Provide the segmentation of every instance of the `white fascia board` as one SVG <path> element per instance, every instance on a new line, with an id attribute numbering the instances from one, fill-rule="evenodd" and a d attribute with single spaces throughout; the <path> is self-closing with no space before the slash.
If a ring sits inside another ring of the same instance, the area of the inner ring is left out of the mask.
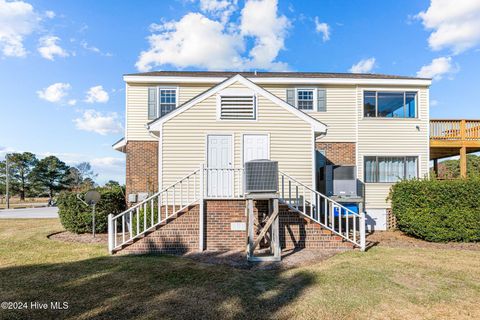
<path id="1" fill-rule="evenodd" d="M 118 151 L 123 152 L 126 145 L 126 140 L 127 139 L 123 138 L 122 139 L 118 141 L 114 144 L 113 143 L 112 148 Z"/>
<path id="2" fill-rule="evenodd" d="M 430 86 L 432 81 L 428 79 L 389 79 L 345 78 L 309 78 L 277 77 L 263 77 L 259 78 L 255 77 L 246 77 L 246 79 L 258 84 L 301 84 L 324 85 L 333 84 L 356 85 L 395 85 L 418 86 Z M 123 78 L 125 82 L 130 83 L 213 83 L 211 84 L 219 83 L 229 78 L 225 77 L 187 77 L 165 76 L 124 76 Z"/>
<path id="3" fill-rule="evenodd" d="M 123 76 L 123 80 L 128 83 L 219 83 L 226 80 L 228 77 L 190 77 L 168 76 L 143 76 L 127 75 Z"/>
<path id="4" fill-rule="evenodd" d="M 419 79 L 380 79 L 336 78 L 255 78 L 251 79 L 249 78 L 252 82 L 260 84 L 304 84 L 313 84 L 315 85 L 320 84 L 324 85 L 333 84 L 345 84 L 356 85 L 360 84 L 371 85 L 399 85 L 422 86 L 427 86 L 431 85 L 431 80 Z"/>
<path id="5" fill-rule="evenodd" d="M 296 116 L 310 124 L 315 132 L 326 132 L 327 126 L 323 123 L 307 114 L 297 109 L 281 99 L 247 79 L 239 74 L 234 76 L 214 87 L 208 90 L 193 100 L 169 113 L 163 117 L 150 124 L 147 128 L 151 131 L 159 131 L 163 123 L 185 111 L 209 97 L 221 91 L 237 81 L 241 83 L 255 92 L 261 95 L 294 114 Z"/>

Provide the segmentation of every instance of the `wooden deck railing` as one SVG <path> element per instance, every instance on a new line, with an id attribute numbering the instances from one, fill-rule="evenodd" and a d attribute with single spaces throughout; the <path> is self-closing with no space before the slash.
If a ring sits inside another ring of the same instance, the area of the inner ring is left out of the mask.
<path id="1" fill-rule="evenodd" d="M 480 120 L 430 120 L 430 139 L 449 140 L 480 140 Z"/>

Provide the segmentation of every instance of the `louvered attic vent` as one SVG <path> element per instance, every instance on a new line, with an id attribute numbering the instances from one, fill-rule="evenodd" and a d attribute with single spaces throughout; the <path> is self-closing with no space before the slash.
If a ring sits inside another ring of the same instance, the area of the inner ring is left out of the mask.
<path id="1" fill-rule="evenodd" d="M 247 96 L 220 96 L 220 119 L 239 120 L 250 120 L 255 119 L 255 98 L 252 94 Z"/>

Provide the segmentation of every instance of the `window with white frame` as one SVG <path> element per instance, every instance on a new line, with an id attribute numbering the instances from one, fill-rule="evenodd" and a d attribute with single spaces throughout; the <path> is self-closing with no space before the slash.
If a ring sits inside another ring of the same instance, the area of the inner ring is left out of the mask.
<path id="1" fill-rule="evenodd" d="M 219 118 L 223 120 L 256 120 L 256 103 L 254 95 L 220 95 L 219 112 Z"/>
<path id="2" fill-rule="evenodd" d="M 314 108 L 315 94 L 314 89 L 297 89 L 296 95 L 297 107 L 300 110 L 313 110 Z"/>
<path id="3" fill-rule="evenodd" d="M 177 90 L 173 88 L 159 88 L 159 103 L 160 117 L 161 117 L 168 113 L 172 111 L 176 108 L 176 100 Z"/>
<path id="4" fill-rule="evenodd" d="M 418 178 L 418 157 L 414 156 L 364 156 L 364 181 L 367 183 L 394 183 L 401 180 Z"/>
<path id="5" fill-rule="evenodd" d="M 150 87 L 148 90 L 148 119 L 152 120 L 165 115 L 174 110 L 177 106 L 177 89 L 175 88 Z"/>
<path id="6" fill-rule="evenodd" d="M 327 111 L 326 98 L 326 88 L 286 88 L 286 102 L 300 110 L 306 111 L 325 112 Z"/>

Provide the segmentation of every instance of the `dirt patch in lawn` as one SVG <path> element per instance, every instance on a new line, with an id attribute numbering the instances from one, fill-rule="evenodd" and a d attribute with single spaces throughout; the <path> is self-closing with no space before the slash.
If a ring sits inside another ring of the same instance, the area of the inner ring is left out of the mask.
<path id="1" fill-rule="evenodd" d="M 49 239 L 59 241 L 75 243 L 102 243 L 106 244 L 108 240 L 108 234 L 103 233 L 101 234 L 96 234 L 94 239 L 93 234 L 87 233 L 81 234 L 77 234 L 67 231 L 63 231 L 61 232 L 53 233 L 48 236 Z"/>
<path id="2" fill-rule="evenodd" d="M 278 262 L 248 262 L 246 254 L 244 251 L 205 251 L 201 253 L 195 252 L 187 253 L 185 257 L 204 263 L 225 265 L 237 268 L 255 270 L 288 269 L 317 263 L 325 260 L 341 252 L 342 251 L 328 250 L 303 249 L 299 250 L 282 250 L 282 259 Z"/>
<path id="3" fill-rule="evenodd" d="M 367 237 L 367 241 L 371 247 L 376 245 L 385 247 L 404 248 L 429 248 L 442 249 L 465 250 L 469 250 L 480 251 L 480 243 L 463 243 L 459 242 L 437 243 L 429 242 L 416 238 L 407 235 L 400 231 L 378 231 L 371 234 Z"/>

